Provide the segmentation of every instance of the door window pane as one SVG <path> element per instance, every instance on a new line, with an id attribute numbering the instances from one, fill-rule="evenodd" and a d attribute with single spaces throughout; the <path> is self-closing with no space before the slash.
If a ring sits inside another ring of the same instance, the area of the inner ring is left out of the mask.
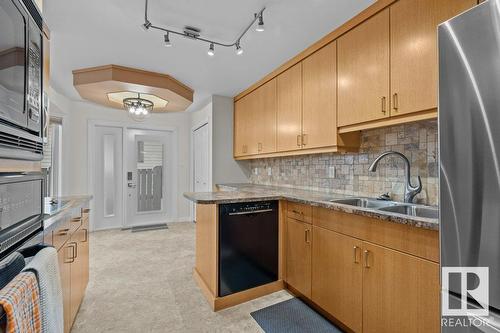
<path id="1" fill-rule="evenodd" d="M 103 137 L 103 158 L 104 166 L 103 164 L 104 178 L 104 216 L 107 217 L 113 216 L 115 213 L 115 167 L 114 163 L 115 157 L 115 136 L 112 134 L 105 134 Z"/>
<path id="2" fill-rule="evenodd" d="M 162 209 L 163 187 L 163 160 L 164 152 L 163 143 L 151 141 L 137 141 L 137 208 L 138 212 L 156 211 Z"/>

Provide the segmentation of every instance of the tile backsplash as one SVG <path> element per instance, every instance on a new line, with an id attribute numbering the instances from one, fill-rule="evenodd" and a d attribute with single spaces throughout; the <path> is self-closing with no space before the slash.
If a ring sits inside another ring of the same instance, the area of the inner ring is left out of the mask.
<path id="1" fill-rule="evenodd" d="M 388 156 L 380 162 L 376 172 L 369 172 L 368 168 L 372 161 L 381 153 L 388 150 L 392 150 L 400 152 L 407 156 L 411 163 L 412 184 L 416 185 L 416 176 L 421 176 L 423 190 L 416 198 L 417 202 L 433 205 L 438 205 L 438 133 L 436 120 L 431 120 L 414 123 L 364 131 L 361 134 L 361 145 L 359 153 L 350 153 L 342 154 L 334 153 L 251 160 L 250 165 L 251 171 L 250 182 L 257 184 L 274 185 L 291 187 L 360 196 L 376 197 L 384 193 L 388 192 L 394 200 L 403 201 L 405 181 L 403 160 L 395 156 Z"/>

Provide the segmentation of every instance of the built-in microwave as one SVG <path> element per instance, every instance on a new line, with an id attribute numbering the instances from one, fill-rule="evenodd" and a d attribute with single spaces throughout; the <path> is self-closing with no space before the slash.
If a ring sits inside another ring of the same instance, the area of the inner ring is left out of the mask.
<path id="1" fill-rule="evenodd" d="M 42 80 L 43 70 L 43 51 L 42 18 L 34 3 L 30 0 L 0 0 L 0 158 L 10 158 L 36 160 L 41 160 L 43 153 L 43 125 L 45 118 Z"/>

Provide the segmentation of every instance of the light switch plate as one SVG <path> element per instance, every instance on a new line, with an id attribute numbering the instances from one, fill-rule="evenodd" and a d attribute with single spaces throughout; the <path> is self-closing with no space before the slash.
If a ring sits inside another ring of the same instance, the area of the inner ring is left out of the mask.
<path id="1" fill-rule="evenodd" d="M 328 169 L 328 177 L 331 178 L 335 178 L 336 176 L 336 171 L 335 166 L 329 166 Z"/>

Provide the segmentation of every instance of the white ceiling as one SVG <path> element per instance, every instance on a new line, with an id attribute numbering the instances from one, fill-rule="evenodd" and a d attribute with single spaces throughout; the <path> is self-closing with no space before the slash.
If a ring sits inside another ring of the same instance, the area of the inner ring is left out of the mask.
<path id="1" fill-rule="evenodd" d="M 73 99 L 80 99 L 72 84 L 72 70 L 99 65 L 116 64 L 169 74 L 195 90 L 195 101 L 190 109 L 196 109 L 204 105 L 212 94 L 227 96 L 235 95 L 370 5 L 375 0 L 210 0 L 150 0 L 150 20 L 156 25 L 163 25 L 179 30 L 187 24 L 202 29 L 202 35 L 217 40 L 231 42 L 249 22 L 256 11 L 266 6 L 264 15 L 266 28 L 265 33 L 258 33 L 253 29 L 241 40 L 245 53 L 236 57 L 234 49 L 216 48 L 216 56 L 211 58 L 206 54 L 209 45 L 175 36 L 170 37 L 174 47 L 168 48 L 163 47 L 163 36 L 161 32 L 152 30 L 146 32 L 139 27 L 144 22 L 144 0 L 44 0 L 44 15 L 52 34 L 51 45 L 51 56 L 52 84 L 55 89 Z"/>

